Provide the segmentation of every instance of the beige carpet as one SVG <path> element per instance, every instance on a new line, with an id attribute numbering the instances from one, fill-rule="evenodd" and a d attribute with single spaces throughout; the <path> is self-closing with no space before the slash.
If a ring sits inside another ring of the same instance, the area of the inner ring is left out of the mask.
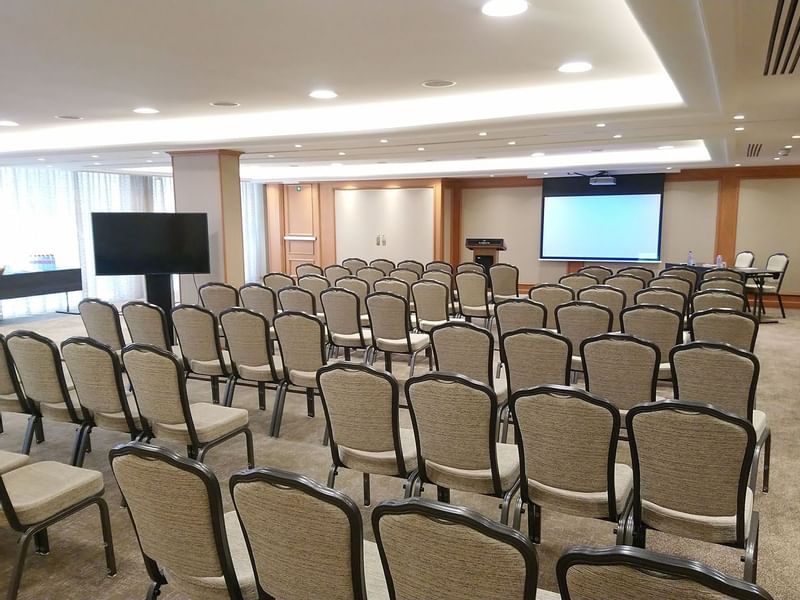
<path id="1" fill-rule="evenodd" d="M 761 328 L 757 350 L 762 367 L 757 406 L 767 412 L 773 433 L 771 492 L 756 496 L 756 509 L 762 513 L 758 581 L 778 600 L 800 597 L 800 562 L 797 547 L 800 542 L 798 449 L 800 445 L 800 416 L 797 411 L 798 381 L 800 370 L 800 312 L 793 312 L 786 321 Z M 115 578 L 106 578 L 99 522 L 96 512 L 90 509 L 50 529 L 51 553 L 46 557 L 30 554 L 23 579 L 20 599 L 91 599 L 117 600 L 145 597 L 148 581 L 127 512 L 119 506 L 121 498 L 108 466 L 107 451 L 115 444 L 126 441 L 123 436 L 97 430 L 92 437 L 94 451 L 87 458 L 84 466 L 104 472 L 107 499 L 111 508 L 118 573 Z M 321 445 L 325 420 L 319 407 L 315 420 L 305 417 L 305 397 L 296 393 L 288 396 L 280 440 L 266 436 L 274 395 L 269 393 L 267 411 L 258 411 L 255 389 L 239 388 L 233 405 L 248 408 L 255 440 L 256 466 L 272 466 L 299 472 L 324 483 L 330 463 L 329 449 Z M 555 591 L 554 562 L 565 548 L 574 545 L 610 545 L 615 541 L 611 524 L 543 512 L 543 542 L 538 548 L 540 564 L 540 587 Z M 741 576 L 740 551 L 652 533 L 647 536 L 649 548 L 676 553 L 709 563 L 732 575 Z M 69 336 L 84 334 L 79 316 L 58 316 L 12 321 L 0 321 L 0 334 L 17 329 L 33 329 L 59 342 Z M 75 429 L 67 425 L 46 424 L 46 442 L 33 448 L 31 459 L 67 461 Z M 227 500 L 227 480 L 231 473 L 245 467 L 244 443 L 238 439 L 211 451 L 207 461 L 220 480 Z M 0 528 L 0 594 L 4 594 L 16 551 L 17 533 Z M 0 449 L 19 451 L 25 424 L 24 416 L 4 414 L 5 433 L 0 434 Z M 477 509 L 495 519 L 499 518 L 498 500 L 453 491 L 452 502 Z M 402 496 L 402 481 L 373 475 L 372 503 Z M 361 474 L 343 471 L 337 480 L 337 487 L 361 503 Z M 189 390 L 192 401 L 211 401 L 208 384 L 191 381 Z M 369 539 L 373 539 L 369 524 L 370 508 L 361 509 Z M 396 375 L 405 380 L 408 367 L 396 360 Z M 179 599 L 166 588 L 162 598 Z M 622 447 L 620 459 L 627 461 L 627 448 Z M 435 497 L 435 488 L 425 492 L 426 497 Z M 659 391 L 659 395 L 669 395 L 668 387 Z M 404 413 L 405 426 L 410 426 Z"/>

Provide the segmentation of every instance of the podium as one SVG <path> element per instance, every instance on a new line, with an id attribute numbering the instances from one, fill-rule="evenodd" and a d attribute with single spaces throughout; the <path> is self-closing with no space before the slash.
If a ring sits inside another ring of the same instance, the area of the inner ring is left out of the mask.
<path id="1" fill-rule="evenodd" d="M 507 249 L 505 242 L 502 238 L 467 238 L 465 244 L 468 249 L 472 250 L 473 254 L 473 258 L 476 263 L 481 264 L 488 275 L 488 271 L 491 266 L 498 262 L 498 252 L 503 251 Z"/>

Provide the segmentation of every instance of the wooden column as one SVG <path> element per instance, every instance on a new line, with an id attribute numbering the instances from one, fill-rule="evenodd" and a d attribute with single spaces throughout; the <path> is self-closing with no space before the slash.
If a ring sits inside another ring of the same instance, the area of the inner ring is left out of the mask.
<path id="1" fill-rule="evenodd" d="M 452 188 L 451 201 L 451 219 L 450 242 L 450 262 L 454 269 L 460 264 L 460 255 L 463 242 L 462 235 L 462 189 L 460 184 L 456 183 Z"/>
<path id="2" fill-rule="evenodd" d="M 284 188 L 282 184 L 271 183 L 266 186 L 266 224 L 267 228 L 268 268 L 269 272 L 280 272 L 284 271 L 285 266 L 283 206 L 284 202 Z"/>
<path id="3" fill-rule="evenodd" d="M 727 263 L 732 264 L 736 251 L 736 239 L 738 212 L 740 177 L 736 174 L 723 171 L 719 185 L 715 243 L 715 256 L 720 254 Z"/>

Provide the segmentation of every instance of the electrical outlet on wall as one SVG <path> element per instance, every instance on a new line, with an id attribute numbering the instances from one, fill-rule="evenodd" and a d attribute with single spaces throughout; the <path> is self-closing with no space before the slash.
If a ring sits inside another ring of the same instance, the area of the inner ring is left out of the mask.
<path id="1" fill-rule="evenodd" d="M 381 244 L 382 246 L 386 246 L 386 242 L 385 235 L 381 234 Z"/>
<path id="2" fill-rule="evenodd" d="M 380 246 L 381 242 L 381 235 L 379 234 L 377 235 L 376 236 L 376 246 Z"/>

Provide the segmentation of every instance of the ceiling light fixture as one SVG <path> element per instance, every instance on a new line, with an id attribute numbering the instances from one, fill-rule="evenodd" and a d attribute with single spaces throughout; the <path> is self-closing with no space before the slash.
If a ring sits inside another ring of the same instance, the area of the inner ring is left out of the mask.
<path id="1" fill-rule="evenodd" d="M 745 119 L 745 115 L 741 114 L 737 114 L 733 116 L 734 121 L 735 120 L 743 120 Z"/>
<path id="2" fill-rule="evenodd" d="M 162 153 L 158 151 L 152 151 L 151 154 L 154 155 L 159 155 Z"/>
<path id="3" fill-rule="evenodd" d="M 787 149 L 791 149 L 794 147 L 791 145 L 785 145 L 784 148 Z"/>
<path id="4" fill-rule="evenodd" d="M 379 141 L 380 143 L 385 144 L 389 142 L 389 140 L 387 139 L 380 139 Z"/>
<path id="5" fill-rule="evenodd" d="M 96 154 L 92 154 L 94 155 L 90 155 L 90 158 L 96 159 L 100 158 L 100 156 Z"/>
<path id="6" fill-rule="evenodd" d="M 487 132 L 483 131 L 478 133 L 478 136 L 484 137 L 488 135 Z"/>
<path id="7" fill-rule="evenodd" d="M 734 167 L 735 166 L 736 167 L 740 167 L 741 165 L 741 163 L 735 163 Z"/>
<path id="8" fill-rule="evenodd" d="M 670 166 L 666 167 L 666 170 L 672 170 L 672 168 L 673 167 Z"/>
<path id="9" fill-rule="evenodd" d="M 543 172 L 543 175 L 549 175 L 549 172 Z"/>
<path id="10" fill-rule="evenodd" d="M 421 86 L 428 88 L 442 88 L 453 87 L 457 83 L 451 80 L 437 79 L 423 81 Z"/>
<path id="11" fill-rule="evenodd" d="M 269 158 L 273 158 L 276 156 L 273 154 L 268 154 L 267 157 Z"/>
<path id="12" fill-rule="evenodd" d="M 781 157 L 774 157 L 773 161 L 774 160 L 777 161 L 781 160 Z"/>
<path id="13" fill-rule="evenodd" d="M 512 140 L 507 142 L 508 145 L 516 145 L 516 141 Z"/>
<path id="14" fill-rule="evenodd" d="M 602 128 L 606 127 L 606 123 L 596 123 L 595 127 Z"/>
<path id="15" fill-rule="evenodd" d="M 347 153 L 343 151 L 339 151 L 338 154 L 340 156 L 345 156 L 346 154 Z"/>
<path id="16" fill-rule="evenodd" d="M 151 163 L 154 161 L 151 159 L 146 159 L 145 162 L 147 163 Z"/>
<path id="17" fill-rule="evenodd" d="M 318 89 L 310 92 L 309 94 L 310 98 L 327 100 L 336 98 L 338 95 L 335 91 L 327 89 Z"/>
<path id="18" fill-rule="evenodd" d="M 294 144 L 294 147 L 297 148 L 301 148 L 303 147 L 302 144 Z"/>
<path id="19" fill-rule="evenodd" d="M 735 127 L 734 130 L 735 132 L 739 132 L 744 131 L 745 128 L 741 126 L 737 127 Z"/>
<path id="20" fill-rule="evenodd" d="M 0 120 L 0 127 L 15 127 L 19 126 L 19 123 L 9 120 Z"/>
<path id="21" fill-rule="evenodd" d="M 94 162 L 93 165 L 98 166 L 102 164 L 101 162 Z"/>
<path id="22" fill-rule="evenodd" d="M 800 139 L 800 135 L 792 135 L 792 139 Z"/>
<path id="23" fill-rule="evenodd" d="M 232 108 L 239 107 L 241 103 L 226 101 L 216 101 L 208 103 L 213 107 Z"/>
<path id="24" fill-rule="evenodd" d="M 527 0 L 489 0 L 483 4 L 481 11 L 484 15 L 492 17 L 507 17 L 519 15 L 527 11 L 529 7 Z"/>
<path id="25" fill-rule="evenodd" d="M 672 145 L 663 145 L 658 147 L 659 150 L 669 150 L 674 149 L 674 146 Z"/>
<path id="26" fill-rule="evenodd" d="M 622 134 L 616 134 L 612 136 L 614 137 L 612 138 L 616 139 L 619 139 L 623 137 Z"/>
<path id="27" fill-rule="evenodd" d="M 83 116 L 71 115 L 56 115 L 55 117 L 56 119 L 65 120 L 71 120 L 75 121 L 79 120 L 83 120 Z"/>
<path id="28" fill-rule="evenodd" d="M 417 151 L 421 151 L 420 152 L 425 150 L 425 148 L 423 147 L 419 147 L 418 146 Z"/>
<path id="29" fill-rule="evenodd" d="M 574 62 L 568 62 L 561 65 L 558 69 L 559 72 L 564 73 L 581 73 L 590 71 L 593 67 L 591 63 L 586 62 L 582 61 L 578 61 Z"/>
<path id="30" fill-rule="evenodd" d="M 139 107 L 134 109 L 133 108 L 133 112 L 139 114 L 146 114 L 148 115 L 153 114 L 158 114 L 160 111 L 157 109 L 150 107 Z"/>

